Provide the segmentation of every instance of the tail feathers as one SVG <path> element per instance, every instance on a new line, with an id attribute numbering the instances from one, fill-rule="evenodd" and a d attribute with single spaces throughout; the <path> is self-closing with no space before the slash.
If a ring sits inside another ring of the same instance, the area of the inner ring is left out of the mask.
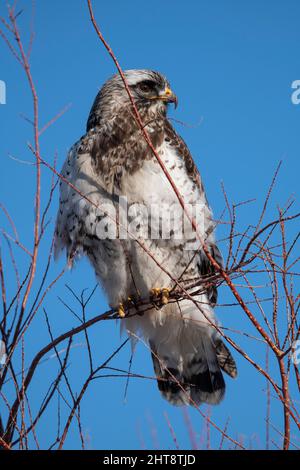
<path id="1" fill-rule="evenodd" d="M 208 367 L 204 371 L 196 373 L 189 378 L 191 385 L 191 401 L 197 405 L 202 403 L 213 404 L 218 404 L 223 399 L 225 392 L 225 384 L 222 372 L 218 367 L 216 371 L 210 371 Z"/>
<path id="2" fill-rule="evenodd" d="M 184 382 L 183 378 L 177 368 L 169 367 L 163 365 L 162 361 L 158 358 L 157 353 L 152 345 L 151 345 L 153 365 L 154 369 L 157 379 L 158 388 L 165 399 L 174 405 L 179 406 L 190 404 L 189 395 L 190 397 L 190 385 Z"/>
<path id="3" fill-rule="evenodd" d="M 236 369 L 234 361 L 229 351 L 220 339 L 215 346 L 210 339 L 205 338 L 201 347 L 188 361 L 183 359 L 180 361 L 177 357 L 164 355 L 160 357 L 153 342 L 150 342 L 152 353 L 152 358 L 158 383 L 158 387 L 164 398 L 174 405 L 200 405 L 201 403 L 214 404 L 219 404 L 225 394 L 225 384 L 221 368 L 232 377 L 236 377 Z"/>

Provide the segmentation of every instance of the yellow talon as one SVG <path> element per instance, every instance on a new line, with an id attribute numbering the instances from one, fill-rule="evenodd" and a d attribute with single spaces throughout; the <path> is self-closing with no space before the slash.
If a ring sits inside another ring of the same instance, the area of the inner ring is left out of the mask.
<path id="1" fill-rule="evenodd" d="M 161 289 L 157 288 L 152 288 L 150 292 L 152 296 L 156 298 L 160 295 Z"/>
<path id="2" fill-rule="evenodd" d="M 120 318 L 124 318 L 126 314 L 125 313 L 124 307 L 122 303 L 120 303 L 119 306 L 118 310 L 118 314 Z"/>
<path id="3" fill-rule="evenodd" d="M 165 305 L 169 302 L 170 289 L 166 288 L 162 288 L 161 292 L 162 304 Z"/>
<path id="4" fill-rule="evenodd" d="M 152 288 L 150 292 L 154 298 L 155 303 L 158 299 L 162 305 L 166 305 L 169 301 L 169 297 L 171 289 L 167 288 Z"/>

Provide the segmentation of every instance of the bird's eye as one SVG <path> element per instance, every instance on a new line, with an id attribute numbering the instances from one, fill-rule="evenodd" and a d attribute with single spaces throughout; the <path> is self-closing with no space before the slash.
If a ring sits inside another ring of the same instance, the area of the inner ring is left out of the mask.
<path id="1" fill-rule="evenodd" d="M 138 84 L 138 88 L 144 93 L 147 93 L 153 90 L 153 83 L 149 81 L 143 81 Z"/>

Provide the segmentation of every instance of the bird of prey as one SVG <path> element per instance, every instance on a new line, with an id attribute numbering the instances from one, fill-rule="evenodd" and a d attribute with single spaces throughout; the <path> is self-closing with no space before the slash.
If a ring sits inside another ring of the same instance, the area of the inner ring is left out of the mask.
<path id="1" fill-rule="evenodd" d="M 80 252 L 89 258 L 98 280 L 106 293 L 111 307 L 117 309 L 127 331 L 135 340 L 142 337 L 150 349 L 159 389 L 164 397 L 174 405 L 218 404 L 224 396 L 225 386 L 222 370 L 234 378 L 237 373 L 235 362 L 216 329 L 217 323 L 213 308 L 217 299 L 216 285 L 205 280 L 214 277 L 215 268 L 206 255 L 185 211 L 163 169 L 167 170 L 188 210 L 195 216 L 201 214 L 198 230 L 212 257 L 221 265 L 222 258 L 214 237 L 214 224 L 199 173 L 187 146 L 174 129 L 167 117 L 168 104 L 178 102 L 165 76 L 152 70 L 126 70 L 124 74 L 132 97 L 139 112 L 141 120 L 162 163 L 163 168 L 145 139 L 122 78 L 119 74 L 109 79 L 96 96 L 87 121 L 86 133 L 70 150 L 62 170 L 60 186 L 60 202 L 56 225 L 55 242 L 56 256 L 65 248 L 70 265 Z M 138 315 L 124 315 L 133 311 L 138 302 Z M 175 300 L 170 291 L 182 292 Z M 144 312 L 140 304 L 148 305 Z"/>

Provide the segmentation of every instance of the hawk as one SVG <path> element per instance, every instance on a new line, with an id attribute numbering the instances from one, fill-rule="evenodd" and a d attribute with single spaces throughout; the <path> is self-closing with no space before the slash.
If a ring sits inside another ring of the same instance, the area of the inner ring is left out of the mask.
<path id="1" fill-rule="evenodd" d="M 122 79 L 119 74 L 109 79 L 96 96 L 87 121 L 86 133 L 70 150 L 62 170 L 63 178 L 60 183 L 60 201 L 55 234 L 55 255 L 65 249 L 70 264 L 80 252 L 88 256 L 100 284 L 106 292 L 110 306 L 118 310 L 120 317 L 125 317 L 122 323 L 132 338 L 143 337 L 149 346 L 160 392 L 170 403 L 177 405 L 190 404 L 196 406 L 202 403 L 218 404 L 224 396 L 225 386 L 222 370 L 234 378 L 237 373 L 235 362 L 216 329 L 217 322 L 213 308 L 217 299 L 216 286 L 209 282 L 196 286 L 196 280 L 204 280 L 215 273 L 214 267 L 204 253 L 187 216 L 154 153 L 144 138 Z M 124 74 L 144 127 L 156 151 L 176 186 L 184 202 L 191 212 L 201 213 L 201 223 L 197 226 L 213 258 L 221 265 L 222 258 L 214 237 L 214 224 L 200 176 L 186 144 L 176 132 L 167 117 L 168 103 L 177 104 L 177 99 L 165 77 L 158 72 L 147 70 L 127 70 Z M 179 285 L 193 293 L 192 298 L 185 295 L 175 300 L 168 294 Z M 140 299 L 138 315 L 124 314 L 132 311 Z M 148 308 L 142 311 L 141 304 L 148 304 Z"/>

